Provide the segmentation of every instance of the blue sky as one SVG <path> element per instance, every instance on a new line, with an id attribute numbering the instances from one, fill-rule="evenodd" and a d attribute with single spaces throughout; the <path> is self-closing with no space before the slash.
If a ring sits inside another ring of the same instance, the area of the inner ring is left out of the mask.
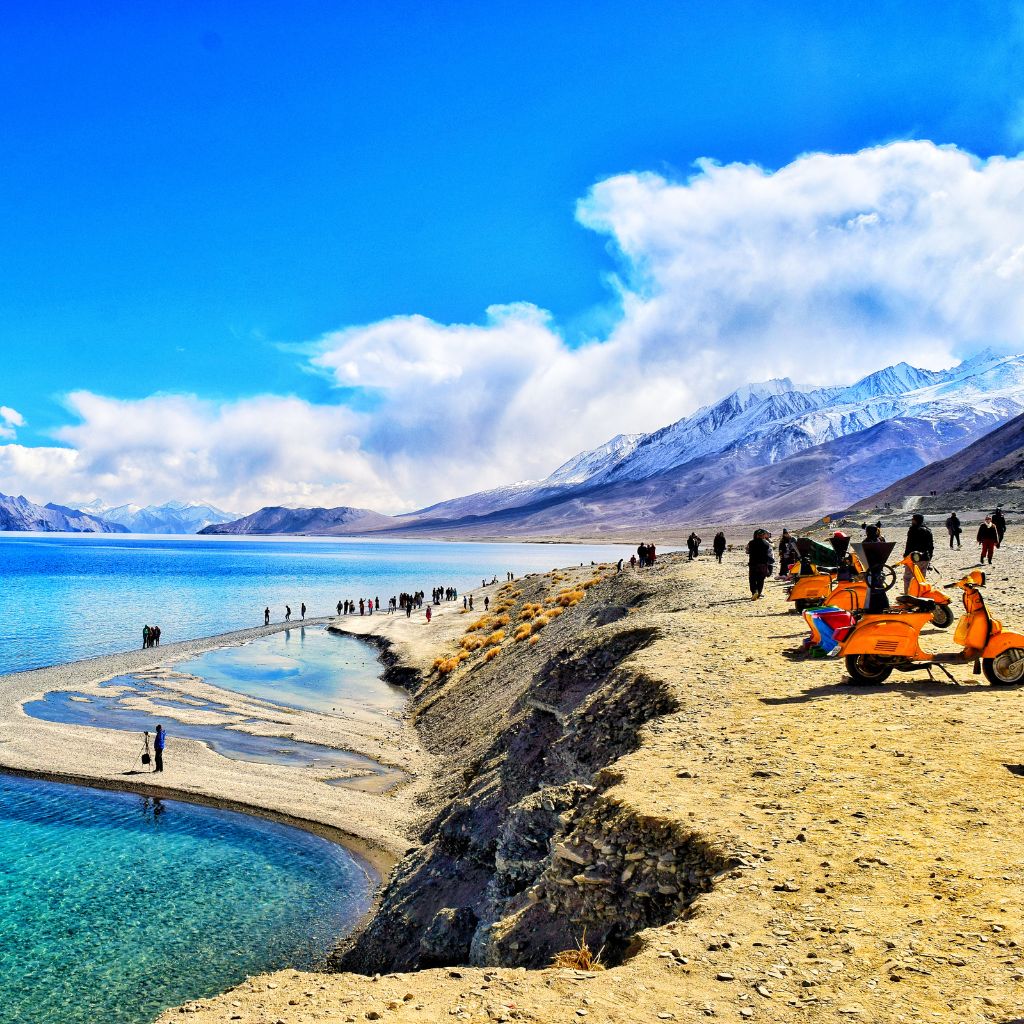
<path id="1" fill-rule="evenodd" d="M 6 6 L 0 45 L 0 206 L 3 246 L 0 279 L 0 403 L 25 419 L 16 440 L 27 447 L 77 443 L 54 433 L 80 419 L 65 397 L 74 391 L 129 401 L 169 392 L 218 403 L 264 394 L 294 396 L 315 406 L 375 409 L 376 391 L 326 371 L 310 344 L 330 332 L 415 313 L 440 324 L 484 323 L 486 307 L 526 301 L 550 313 L 554 331 L 571 346 L 611 333 L 620 315 L 612 273 L 629 283 L 645 266 L 622 253 L 622 236 L 581 225 L 575 206 L 596 183 L 635 170 L 684 181 L 698 158 L 782 168 L 804 152 L 851 153 L 895 140 L 919 139 L 954 145 L 983 159 L 1024 147 L 1024 14 L 1019 4 L 555 3 L 46 3 Z M 364 446 L 372 431 L 352 427 Z M 664 408 L 665 422 L 687 410 Z"/>

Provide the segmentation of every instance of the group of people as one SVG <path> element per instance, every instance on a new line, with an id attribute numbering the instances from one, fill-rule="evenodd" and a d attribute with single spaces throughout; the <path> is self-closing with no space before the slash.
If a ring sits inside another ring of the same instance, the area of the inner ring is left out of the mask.
<path id="1" fill-rule="evenodd" d="M 653 566 L 656 560 L 656 550 L 655 545 L 644 542 L 637 547 L 636 557 L 631 557 L 631 565 L 636 567 L 637 563 L 641 569 L 642 568 Z"/>
<path id="2" fill-rule="evenodd" d="M 160 627 L 156 626 L 144 625 L 142 632 L 142 645 L 143 649 L 159 646 L 161 633 Z"/>
<path id="3" fill-rule="evenodd" d="M 456 599 L 458 595 L 457 588 L 450 586 L 443 587 L 439 586 L 434 588 L 432 592 L 432 597 L 434 605 L 438 605 L 445 601 L 452 601 Z"/>
<path id="4" fill-rule="evenodd" d="M 699 549 L 702 539 L 695 532 L 691 532 L 687 540 L 688 560 L 695 560 L 699 555 Z"/>
<path id="5" fill-rule="evenodd" d="M 1001 546 L 1006 531 L 1007 523 L 1001 507 L 998 508 L 979 525 L 976 538 L 981 550 L 980 557 L 980 564 L 987 562 L 991 565 L 994 551 Z M 949 548 L 961 548 L 962 525 L 957 515 L 954 511 L 947 519 L 945 523 L 949 538 Z"/>

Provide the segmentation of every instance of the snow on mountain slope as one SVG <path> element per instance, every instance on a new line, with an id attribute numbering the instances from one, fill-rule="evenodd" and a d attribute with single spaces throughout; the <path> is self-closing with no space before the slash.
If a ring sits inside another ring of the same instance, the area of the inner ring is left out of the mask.
<path id="1" fill-rule="evenodd" d="M 566 502 L 565 514 L 585 515 L 590 495 L 613 485 L 635 485 L 652 479 L 672 488 L 678 502 L 693 501 L 695 489 L 713 488 L 722 477 L 782 462 L 801 452 L 863 432 L 879 424 L 898 419 L 935 425 L 935 435 L 956 438 L 944 455 L 1024 411 L 1024 356 L 1002 356 L 986 351 L 948 370 L 931 371 L 900 363 L 877 371 L 851 385 L 802 390 L 786 378 L 748 385 L 678 421 L 644 436 L 620 435 L 599 447 L 569 460 L 543 481 L 528 481 L 447 501 L 401 519 L 405 521 L 467 519 L 529 508 L 529 515 L 549 519 L 556 513 L 538 511 Z M 685 493 L 667 483 L 671 480 L 687 480 Z M 898 458 L 886 456 L 888 464 L 898 465 Z M 694 472 L 675 472 L 690 465 Z"/>
<path id="2" fill-rule="evenodd" d="M 126 532 L 124 527 L 85 513 L 79 510 L 52 503 L 42 506 L 30 501 L 23 496 L 8 496 L 0 493 L 0 530 L 11 531 L 98 533 L 115 533 Z"/>
<path id="3" fill-rule="evenodd" d="M 132 533 L 171 534 L 194 534 L 208 526 L 235 520 L 239 518 L 238 514 L 226 512 L 211 505 L 200 502 L 171 501 L 161 505 L 141 506 L 131 503 L 109 508 L 97 500 L 83 507 L 93 514 L 102 516 L 106 521 L 119 523 Z"/>

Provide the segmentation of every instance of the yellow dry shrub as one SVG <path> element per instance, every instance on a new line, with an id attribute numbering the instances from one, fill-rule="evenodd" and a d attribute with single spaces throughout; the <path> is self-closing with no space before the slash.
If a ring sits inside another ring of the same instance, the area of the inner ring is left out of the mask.
<path id="1" fill-rule="evenodd" d="M 564 610 L 562 607 L 554 607 L 545 611 L 545 614 L 549 620 L 550 619 L 556 618 L 562 614 Z"/>
<path id="2" fill-rule="evenodd" d="M 534 645 L 538 642 L 539 637 L 535 635 L 530 637 L 529 642 L 530 647 Z"/>
<path id="3" fill-rule="evenodd" d="M 510 620 L 510 616 L 507 614 L 501 614 L 492 619 L 495 626 L 501 627 L 509 624 Z"/>
<path id="4" fill-rule="evenodd" d="M 571 607 L 580 602 L 585 596 L 585 591 L 581 589 L 576 590 L 563 591 L 559 596 L 559 604 L 563 607 Z"/>
<path id="5" fill-rule="evenodd" d="M 499 629 L 492 633 L 486 640 L 485 645 L 488 646 L 493 646 L 500 645 L 505 638 L 505 631 Z"/>
<path id="6" fill-rule="evenodd" d="M 475 631 L 490 628 L 491 620 L 489 616 L 484 616 L 469 624 L 466 629 L 467 633 Z"/>
<path id="7" fill-rule="evenodd" d="M 498 648 L 494 648 L 486 652 L 484 659 L 486 661 L 490 661 L 496 657 L 500 653 Z"/>
<path id="8" fill-rule="evenodd" d="M 518 627 L 513 637 L 513 641 L 522 641 L 531 635 L 532 629 L 529 624 L 523 624 Z"/>
<path id="9" fill-rule="evenodd" d="M 586 933 L 584 928 L 582 937 L 578 942 L 576 948 L 560 952 L 552 959 L 552 966 L 556 968 L 577 970 L 587 972 L 606 971 L 606 966 L 601 960 L 603 949 L 595 953 L 591 950 L 586 941 Z"/>
<path id="10" fill-rule="evenodd" d="M 587 590 L 601 582 L 601 577 L 597 577 L 585 581 L 580 585 L 582 589 Z"/>
<path id="11" fill-rule="evenodd" d="M 466 651 L 474 651 L 484 646 L 484 640 L 478 637 L 464 637 L 460 642 L 461 648 Z"/>
<path id="12" fill-rule="evenodd" d="M 457 664 L 462 662 L 466 660 L 470 657 L 470 653 L 466 651 L 462 651 L 454 657 Z"/>
<path id="13" fill-rule="evenodd" d="M 531 630 L 535 633 L 544 628 L 548 624 L 549 620 L 546 616 L 542 616 L 534 620 L 531 626 Z"/>

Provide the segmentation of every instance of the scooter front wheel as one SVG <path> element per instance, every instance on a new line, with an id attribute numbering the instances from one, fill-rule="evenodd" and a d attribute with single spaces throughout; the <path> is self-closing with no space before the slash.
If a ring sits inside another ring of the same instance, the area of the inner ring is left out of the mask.
<path id="1" fill-rule="evenodd" d="M 953 622 L 955 618 L 954 614 L 948 605 L 936 604 L 931 617 L 932 624 L 940 628 L 948 628 Z"/>
<path id="2" fill-rule="evenodd" d="M 982 664 L 983 671 L 986 678 L 992 686 L 1009 686 L 1024 683 L 1024 650 L 1017 648 L 1009 648 L 994 658 L 983 659 Z"/>
<path id="3" fill-rule="evenodd" d="M 873 685 L 882 683 L 891 675 L 894 666 L 891 659 L 883 658 L 868 654 L 846 655 L 845 665 L 853 683 L 857 685 Z"/>

